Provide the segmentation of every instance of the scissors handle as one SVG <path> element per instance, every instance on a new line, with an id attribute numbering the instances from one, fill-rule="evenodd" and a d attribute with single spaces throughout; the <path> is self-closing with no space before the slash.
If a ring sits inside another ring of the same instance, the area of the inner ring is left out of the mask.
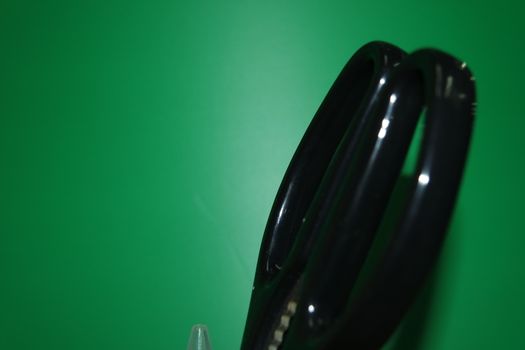
<path id="1" fill-rule="evenodd" d="M 349 191 L 341 193 L 343 200 L 334 205 L 334 216 L 328 220 L 304 273 L 304 283 L 300 294 L 295 322 L 290 327 L 283 349 L 333 349 L 342 346 L 358 349 L 377 349 L 387 340 L 411 304 L 438 256 L 457 195 L 469 145 L 473 122 L 475 98 L 474 80 L 465 63 L 437 50 L 425 49 L 410 54 L 394 69 L 373 112 L 375 124 L 368 135 L 360 135 L 371 142 L 363 147 L 364 166 L 362 172 L 347 184 Z M 393 228 L 388 245 L 360 290 L 356 290 L 355 282 L 364 260 L 363 253 L 368 250 L 383 216 L 384 210 L 397 180 L 417 123 L 424 109 L 424 129 L 416 170 L 409 180 L 403 206 Z"/>
<path id="2" fill-rule="evenodd" d="M 346 139 L 350 140 L 364 121 L 355 117 L 360 108 L 369 109 L 375 102 L 382 87 L 381 81 L 386 78 L 394 64 L 399 63 L 404 55 L 400 49 L 385 43 L 375 42 L 366 45 L 356 52 L 345 66 L 316 113 L 301 141 L 292 159 L 279 189 L 268 219 L 261 246 L 255 276 L 253 291 L 241 348 L 246 350 L 265 349 L 270 334 L 291 292 L 296 289 L 321 226 L 332 204 L 338 195 L 336 191 L 318 191 L 332 158 L 344 136 L 348 134 Z M 323 186 L 338 187 L 325 181 Z M 317 220 L 312 220 L 315 213 Z"/>
<path id="3" fill-rule="evenodd" d="M 458 190 L 469 142 L 473 118 L 474 88 L 472 76 L 464 64 L 444 53 L 434 50 L 421 50 L 407 56 L 402 50 L 383 42 L 374 42 L 364 46 L 354 54 L 337 79 L 311 122 L 288 168 L 274 203 L 263 237 L 246 326 L 241 349 L 329 349 L 354 346 L 359 349 L 379 348 L 392 332 L 410 304 L 437 256 Z M 417 169 L 411 181 L 403 210 L 388 246 L 361 287 L 356 289 L 356 280 L 362 276 L 362 268 L 396 184 L 423 107 L 426 111 L 424 132 Z"/>

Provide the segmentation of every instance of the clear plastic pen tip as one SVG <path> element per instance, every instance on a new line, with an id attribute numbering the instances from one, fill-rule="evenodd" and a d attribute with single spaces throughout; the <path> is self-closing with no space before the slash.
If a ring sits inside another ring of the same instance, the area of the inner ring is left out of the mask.
<path id="1" fill-rule="evenodd" d="M 211 344 L 209 338 L 207 326 L 202 324 L 197 324 L 192 327 L 191 333 L 188 342 L 187 350 L 212 350 Z"/>

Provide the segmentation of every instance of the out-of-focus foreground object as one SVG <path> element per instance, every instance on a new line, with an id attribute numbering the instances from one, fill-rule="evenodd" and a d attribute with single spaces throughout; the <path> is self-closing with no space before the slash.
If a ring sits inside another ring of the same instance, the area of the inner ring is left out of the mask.
<path id="1" fill-rule="evenodd" d="M 201 324 L 197 324 L 192 327 L 190 337 L 188 343 L 187 350 L 212 350 L 211 343 L 209 338 L 208 329 L 206 325 Z"/>

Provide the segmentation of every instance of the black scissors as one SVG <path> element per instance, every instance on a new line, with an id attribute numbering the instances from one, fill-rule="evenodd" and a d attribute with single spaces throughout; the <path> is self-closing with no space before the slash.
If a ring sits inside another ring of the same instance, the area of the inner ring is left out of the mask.
<path id="1" fill-rule="evenodd" d="M 286 172 L 272 208 L 262 241 L 241 350 L 379 349 L 392 333 L 411 304 L 437 258 L 453 208 L 465 164 L 474 117 L 475 95 L 474 79 L 465 63 L 443 52 L 432 49 L 418 50 L 408 55 L 399 48 L 383 42 L 372 42 L 359 49 L 348 62 L 331 88 L 303 137 Z M 424 122 L 423 133 L 415 172 L 407 181 L 402 203 L 387 243 L 377 256 L 365 276 L 363 267 L 392 195 L 393 190 L 400 180 L 400 172 L 421 114 Z"/>

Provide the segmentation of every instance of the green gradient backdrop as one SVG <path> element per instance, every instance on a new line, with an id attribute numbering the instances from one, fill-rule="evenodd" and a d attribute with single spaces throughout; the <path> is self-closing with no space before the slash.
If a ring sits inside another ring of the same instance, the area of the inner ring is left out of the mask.
<path id="1" fill-rule="evenodd" d="M 410 50 L 425 46 L 438 47 L 465 59 L 476 74 L 478 85 L 478 112 L 472 151 L 455 217 L 438 272 L 434 277 L 426 321 L 413 324 L 404 338 L 418 341 L 417 349 L 525 349 L 525 265 L 524 204 L 525 152 L 522 86 L 525 55 L 524 7 L 518 2 L 494 2 L 440 1 L 437 6 L 424 1 L 315 1 L 236 2 L 122 1 L 1 1 L 0 5 L 0 349 L 184 349 L 192 323 L 208 323 L 216 350 L 239 348 L 259 244 L 271 203 L 291 155 L 327 90 L 350 55 L 365 42 L 380 38 Z"/>

